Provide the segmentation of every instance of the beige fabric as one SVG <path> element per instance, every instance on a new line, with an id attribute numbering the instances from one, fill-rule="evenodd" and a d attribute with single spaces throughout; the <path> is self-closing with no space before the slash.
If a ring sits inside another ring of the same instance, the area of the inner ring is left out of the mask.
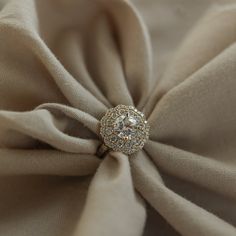
<path id="1" fill-rule="evenodd" d="M 0 2 L 0 144 L 0 236 L 135 236 L 144 235 L 177 236 L 236 236 L 236 230 L 236 91 L 236 31 L 236 5 L 225 1 L 216 6 L 213 1 L 167 1 L 155 0 L 130 2 L 122 0 L 79 0 L 7 0 Z M 114 152 L 109 153 L 104 160 L 97 159 L 96 150 L 101 142 L 99 138 L 99 121 L 108 108 L 118 104 L 130 104 L 145 112 L 151 125 L 151 136 L 143 150 L 130 157 Z"/>

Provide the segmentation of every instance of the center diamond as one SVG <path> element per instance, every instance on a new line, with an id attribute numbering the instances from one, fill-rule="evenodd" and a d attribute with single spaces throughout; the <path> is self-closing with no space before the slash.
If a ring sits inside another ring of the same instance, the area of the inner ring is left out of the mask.
<path id="1" fill-rule="evenodd" d="M 138 122 L 136 117 L 133 116 L 128 113 L 125 114 L 120 116 L 115 120 L 114 125 L 114 131 L 117 132 L 118 136 L 126 140 L 130 140 L 136 133 L 135 126 L 136 126 Z"/>

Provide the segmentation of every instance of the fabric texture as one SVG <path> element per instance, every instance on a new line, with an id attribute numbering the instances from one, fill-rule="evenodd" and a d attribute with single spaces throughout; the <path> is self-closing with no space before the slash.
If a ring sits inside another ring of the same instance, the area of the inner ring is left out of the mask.
<path id="1" fill-rule="evenodd" d="M 0 161 L 0 236 L 154 236 L 236 236 L 236 230 L 236 71 L 236 5 L 229 1 L 193 1 L 185 0 L 171 1 L 151 0 L 147 1 L 101 0 L 84 1 L 78 0 L 0 0 L 0 7 Z M 101 142 L 99 134 L 99 121 L 107 109 L 119 104 L 133 105 L 147 116 L 151 129 L 150 139 L 141 151 L 129 157 L 119 152 L 111 152 L 102 160 L 96 156 L 96 151 Z"/>

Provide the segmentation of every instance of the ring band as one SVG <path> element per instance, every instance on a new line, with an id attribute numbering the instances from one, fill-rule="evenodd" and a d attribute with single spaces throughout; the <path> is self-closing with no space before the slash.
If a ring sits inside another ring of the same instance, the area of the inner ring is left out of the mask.
<path id="1" fill-rule="evenodd" d="M 103 143 L 98 147 L 96 154 L 100 159 L 103 159 L 106 155 L 111 149 Z"/>

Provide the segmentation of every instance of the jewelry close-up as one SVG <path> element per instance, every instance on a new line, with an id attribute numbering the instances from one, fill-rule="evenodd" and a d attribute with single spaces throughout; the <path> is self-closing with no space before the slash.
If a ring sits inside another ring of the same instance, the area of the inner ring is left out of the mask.
<path id="1" fill-rule="evenodd" d="M 102 118 L 100 122 L 100 133 L 104 143 L 99 147 L 98 151 L 98 155 L 102 156 L 109 151 L 107 150 L 119 151 L 125 154 L 129 155 L 134 153 L 143 148 L 144 144 L 148 140 L 150 127 L 145 118 L 144 114 L 132 106 L 123 105 L 119 105 L 115 107 L 110 109 L 106 113 Z"/>

